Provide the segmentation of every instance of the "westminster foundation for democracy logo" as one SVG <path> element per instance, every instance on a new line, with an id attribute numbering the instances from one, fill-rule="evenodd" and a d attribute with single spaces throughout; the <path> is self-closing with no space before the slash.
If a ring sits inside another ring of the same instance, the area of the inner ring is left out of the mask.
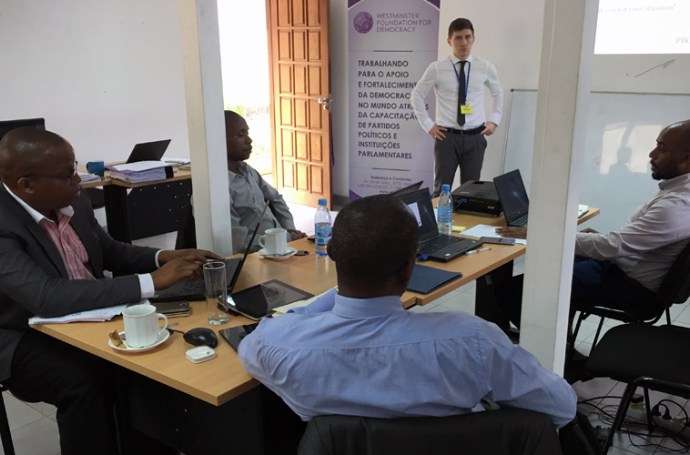
<path id="1" fill-rule="evenodd" d="M 368 33 L 373 26 L 374 21 L 372 16 L 367 12 L 360 12 L 355 15 L 353 23 L 355 30 L 360 33 Z"/>
<path id="2" fill-rule="evenodd" d="M 420 13 L 416 12 L 398 13 L 391 13 L 381 12 L 376 14 L 376 21 L 369 12 L 359 12 L 354 16 L 353 25 L 356 31 L 362 34 L 366 34 L 376 26 L 376 33 L 412 33 L 416 32 L 418 27 L 433 26 L 433 21 L 428 18 L 423 18 Z"/>

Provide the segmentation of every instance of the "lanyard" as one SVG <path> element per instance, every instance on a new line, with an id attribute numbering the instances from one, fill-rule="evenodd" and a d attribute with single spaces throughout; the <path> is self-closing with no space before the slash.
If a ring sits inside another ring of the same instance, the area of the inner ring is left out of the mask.
<path id="1" fill-rule="evenodd" d="M 467 99 L 468 90 L 470 77 L 471 63 L 470 61 L 466 60 L 467 65 L 466 82 L 464 87 L 463 98 Z M 451 63 L 457 78 L 458 82 L 459 86 L 461 82 L 460 75 L 457 70 L 451 59 Z"/>

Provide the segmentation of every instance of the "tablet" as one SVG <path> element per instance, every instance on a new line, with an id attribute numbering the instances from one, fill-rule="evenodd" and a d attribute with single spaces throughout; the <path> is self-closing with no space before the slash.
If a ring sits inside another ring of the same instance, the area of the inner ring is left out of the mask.
<path id="1" fill-rule="evenodd" d="M 254 320 L 258 320 L 271 312 L 275 308 L 297 301 L 313 297 L 313 295 L 278 280 L 271 280 L 229 295 L 226 309 L 243 315 Z"/>
<path id="2" fill-rule="evenodd" d="M 240 326 L 224 329 L 219 330 L 219 332 L 223 338 L 230 344 L 235 351 L 237 351 L 240 343 L 245 337 L 255 329 L 258 324 L 252 324 Z"/>

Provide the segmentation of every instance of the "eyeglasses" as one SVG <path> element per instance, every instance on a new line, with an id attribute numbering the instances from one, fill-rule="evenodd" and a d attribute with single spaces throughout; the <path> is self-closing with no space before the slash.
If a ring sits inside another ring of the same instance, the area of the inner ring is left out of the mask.
<path id="1" fill-rule="evenodd" d="M 78 176 L 78 161 L 74 161 L 74 166 L 68 174 L 45 174 L 30 173 L 24 176 L 26 177 L 49 178 L 59 180 L 70 181 Z"/>

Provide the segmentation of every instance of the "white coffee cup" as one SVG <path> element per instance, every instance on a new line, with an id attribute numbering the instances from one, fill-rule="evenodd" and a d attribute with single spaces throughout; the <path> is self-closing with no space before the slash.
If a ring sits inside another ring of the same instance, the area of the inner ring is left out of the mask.
<path id="1" fill-rule="evenodd" d="M 280 255 L 288 253 L 287 240 L 287 233 L 286 229 L 280 228 L 270 228 L 265 231 L 265 235 L 260 236 L 259 243 L 265 250 L 266 254 L 271 255 Z"/>
<path id="2" fill-rule="evenodd" d="M 168 325 L 167 316 L 156 312 L 156 308 L 148 303 L 128 306 L 123 312 L 125 335 L 125 344 L 131 348 L 138 348 L 151 346 L 158 341 L 160 332 L 166 329 Z M 158 323 L 159 318 L 165 322 L 161 328 Z"/>

